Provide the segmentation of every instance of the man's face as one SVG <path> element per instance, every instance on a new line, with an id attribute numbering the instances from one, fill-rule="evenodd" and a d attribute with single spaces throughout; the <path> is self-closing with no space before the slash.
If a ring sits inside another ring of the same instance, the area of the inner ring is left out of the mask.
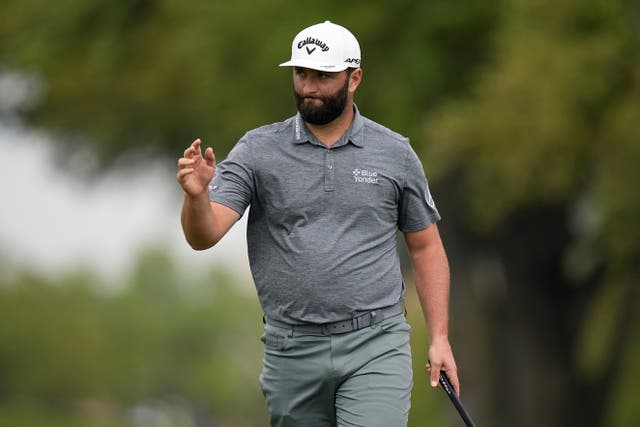
<path id="1" fill-rule="evenodd" d="M 347 72 L 330 73 L 308 69 L 307 68 L 295 67 L 293 80 L 294 84 L 294 92 L 297 108 L 300 113 L 303 120 L 311 124 L 322 125 L 329 123 L 338 117 L 344 110 L 347 104 L 349 89 L 349 76 Z"/>

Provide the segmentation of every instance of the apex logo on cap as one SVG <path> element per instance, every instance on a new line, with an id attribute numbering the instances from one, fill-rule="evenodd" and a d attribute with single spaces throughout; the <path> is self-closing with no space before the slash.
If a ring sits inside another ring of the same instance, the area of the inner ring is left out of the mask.
<path id="1" fill-rule="evenodd" d="M 321 48 L 321 49 L 324 53 L 330 49 L 328 45 L 324 42 L 318 39 L 316 39 L 312 37 L 307 37 L 306 39 L 302 40 L 298 43 L 298 49 L 302 49 L 304 47 L 308 45 L 315 45 Z M 313 53 L 316 49 L 315 46 L 313 49 L 309 49 L 307 46 L 306 50 L 309 55 Z"/>

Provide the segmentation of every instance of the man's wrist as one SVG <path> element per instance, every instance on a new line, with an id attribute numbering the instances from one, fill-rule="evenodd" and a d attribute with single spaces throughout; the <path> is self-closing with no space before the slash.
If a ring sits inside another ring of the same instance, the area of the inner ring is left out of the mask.
<path id="1" fill-rule="evenodd" d="M 432 344 L 435 343 L 447 343 L 449 342 L 448 335 L 447 333 L 437 333 L 439 334 L 434 334 L 430 336 L 430 341 Z"/>
<path id="2" fill-rule="evenodd" d="M 205 200 L 208 204 L 209 200 L 210 202 L 209 197 L 208 189 L 206 186 L 204 190 L 199 193 L 195 194 L 191 194 L 185 191 L 185 197 L 192 203 L 203 203 Z"/>

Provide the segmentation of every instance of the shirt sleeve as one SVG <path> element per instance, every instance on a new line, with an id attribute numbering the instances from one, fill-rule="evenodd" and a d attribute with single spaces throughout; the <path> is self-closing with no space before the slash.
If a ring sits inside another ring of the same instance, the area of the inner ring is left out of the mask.
<path id="1" fill-rule="evenodd" d="M 242 215 L 251 202 L 252 195 L 254 192 L 254 177 L 249 144 L 246 135 L 233 147 L 226 159 L 217 166 L 215 175 L 209 185 L 209 198 L 213 202 L 222 204 L 234 210 Z"/>
<path id="2" fill-rule="evenodd" d="M 401 232 L 410 232 L 422 230 L 441 219 L 440 215 L 437 209 L 429 188 L 428 182 L 421 163 L 417 155 L 409 144 L 405 164 L 406 175 L 400 199 L 398 217 L 398 227 Z"/>

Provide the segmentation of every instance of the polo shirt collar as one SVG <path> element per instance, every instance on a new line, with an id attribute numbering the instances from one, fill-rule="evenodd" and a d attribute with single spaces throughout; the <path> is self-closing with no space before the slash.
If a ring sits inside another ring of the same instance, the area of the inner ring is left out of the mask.
<path id="1" fill-rule="evenodd" d="M 360 148 L 364 147 L 364 121 L 356 105 L 354 103 L 354 118 L 350 126 L 342 137 L 334 145 L 334 147 L 345 145 L 350 142 L 355 146 Z M 319 145 L 321 145 L 306 125 L 299 112 L 298 112 L 294 118 L 293 123 L 293 129 L 294 133 L 293 142 L 295 144 L 300 144 L 308 142 Z"/>

